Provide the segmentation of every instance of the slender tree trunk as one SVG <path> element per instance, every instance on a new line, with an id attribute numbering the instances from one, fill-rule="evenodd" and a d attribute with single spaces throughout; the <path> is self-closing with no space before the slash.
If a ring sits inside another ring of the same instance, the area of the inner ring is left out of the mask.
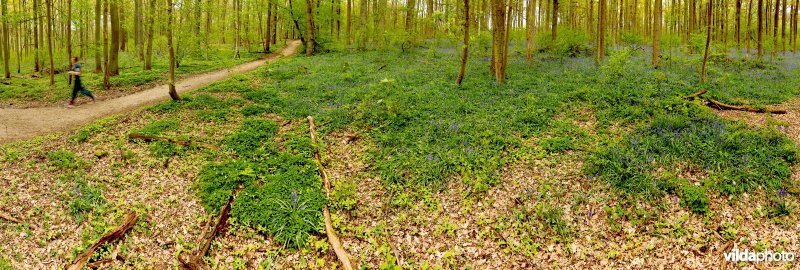
<path id="1" fill-rule="evenodd" d="M 757 21 L 758 19 L 757 28 L 757 56 L 760 60 L 763 56 L 763 40 L 764 16 L 763 1 L 765 0 L 758 0 L 757 13 Z"/>
<path id="2" fill-rule="evenodd" d="M 735 13 L 735 37 L 737 45 L 737 49 L 741 48 L 741 12 L 742 0 L 736 0 Z"/>
<path id="3" fill-rule="evenodd" d="M 46 0 L 47 18 L 47 38 L 49 58 L 49 73 L 50 85 L 54 85 L 54 63 L 52 33 L 53 24 L 52 9 L 53 4 L 51 0 Z"/>
<path id="4" fill-rule="evenodd" d="M 798 25 L 798 14 L 798 10 L 800 7 L 800 2 L 799 0 L 795 0 L 794 6 L 793 9 L 793 18 L 792 22 L 793 26 L 792 43 L 792 49 L 793 53 L 797 53 L 797 47 Z"/>
<path id="5" fill-rule="evenodd" d="M 109 60 L 110 56 L 109 39 L 110 18 L 109 13 L 109 1 L 113 0 L 107 0 L 103 2 L 103 37 L 104 65 L 104 77 L 103 81 L 104 89 L 108 90 L 111 86 L 110 81 L 110 75 L 111 77 Z"/>
<path id="6" fill-rule="evenodd" d="M 602 62 L 605 54 L 605 39 L 606 17 L 606 0 L 599 0 L 598 7 L 598 22 L 597 27 L 598 25 L 597 36 L 597 53 L 596 60 L 598 64 Z"/>
<path id="7" fill-rule="evenodd" d="M 782 2 L 781 11 L 781 52 L 785 52 L 786 50 L 786 14 L 787 2 L 790 0 L 785 0 Z"/>
<path id="8" fill-rule="evenodd" d="M 67 1 L 67 11 L 66 34 L 65 32 L 66 40 L 67 63 L 66 67 L 70 67 L 71 63 L 71 57 L 73 57 L 72 50 L 72 1 Z M 72 84 L 72 75 L 68 73 L 67 78 L 68 78 L 67 82 L 68 86 Z"/>
<path id="9" fill-rule="evenodd" d="M 95 0 L 95 23 L 94 27 L 95 35 L 95 43 L 94 41 L 95 49 L 94 47 L 95 53 L 95 72 L 98 73 L 102 72 L 101 54 L 102 52 L 101 48 L 102 40 L 101 30 L 102 28 L 101 14 L 102 10 L 102 0 Z"/>
<path id="10" fill-rule="evenodd" d="M 347 0 L 346 15 L 346 21 L 347 27 L 346 25 L 347 39 L 347 45 L 350 45 L 353 39 L 352 30 L 352 1 L 354 0 Z"/>
<path id="11" fill-rule="evenodd" d="M 773 57 L 776 57 L 778 53 L 779 47 L 778 48 L 779 36 L 778 30 L 779 28 L 779 22 L 780 0 L 776 0 L 775 4 L 775 8 L 773 26 L 773 46 L 772 50 L 773 54 Z"/>
<path id="12" fill-rule="evenodd" d="M 751 30 L 752 11 L 753 1 L 755 0 L 750 0 L 748 4 L 747 18 L 746 31 L 746 41 L 745 39 L 746 47 L 746 51 L 748 55 L 750 54 L 751 44 L 751 39 L 752 37 Z"/>
<path id="13" fill-rule="evenodd" d="M 172 27 L 173 23 L 173 5 L 172 0 L 166 0 L 167 6 L 167 37 L 169 60 L 168 87 L 169 95 L 173 101 L 177 101 L 181 99 L 176 90 L 175 85 L 175 53 L 173 41 L 173 31 Z"/>
<path id="14" fill-rule="evenodd" d="M 313 0 L 306 0 L 306 16 L 307 20 L 306 49 L 306 55 L 313 55 L 315 51 L 316 42 L 315 37 L 315 33 L 314 14 L 313 7 L 314 5 Z"/>
<path id="15" fill-rule="evenodd" d="M 527 52 L 526 59 L 529 64 L 532 60 L 534 45 L 534 26 L 535 28 L 534 22 L 535 18 L 534 17 L 534 10 L 533 5 L 535 2 L 535 0 L 527 0 L 526 13 L 526 30 Z"/>
<path id="16" fill-rule="evenodd" d="M 11 34 L 9 32 L 8 23 L 8 19 L 7 0 L 2 0 L 0 4 L 2 4 L 2 17 L 0 17 L 2 20 L 2 30 L 3 34 L 2 41 L 2 53 L 4 65 L 4 78 L 9 79 L 11 74 L 10 69 L 10 38 Z"/>
<path id="17" fill-rule="evenodd" d="M 470 42 L 469 33 L 470 20 L 469 0 L 464 0 L 464 10 L 465 14 L 464 23 L 464 43 L 462 51 L 461 67 L 457 79 L 456 84 L 461 85 L 465 74 L 468 57 L 469 47 L 469 40 Z"/>
<path id="18" fill-rule="evenodd" d="M 153 41 L 155 37 L 154 28 L 156 13 L 156 0 L 149 0 L 149 12 L 147 18 L 147 24 L 146 39 L 147 37 L 146 44 L 143 70 L 151 70 L 152 68 Z"/>
<path id="19" fill-rule="evenodd" d="M 416 12 L 416 1 L 414 0 L 408 0 L 407 6 L 406 9 L 406 13 L 405 28 L 406 32 L 411 33 L 413 32 L 413 19 L 414 21 L 417 10 Z"/>
<path id="20" fill-rule="evenodd" d="M 272 20 L 272 5 L 273 5 L 271 1 L 268 1 L 267 8 L 267 24 L 265 36 L 265 42 L 264 49 L 265 53 L 269 53 L 271 51 L 270 44 L 271 46 L 272 24 L 274 23 Z"/>
<path id="21" fill-rule="evenodd" d="M 706 79 L 706 66 L 709 53 L 709 49 L 711 40 L 712 22 L 712 0 L 709 0 L 708 8 L 707 13 L 707 33 L 705 47 L 704 55 L 702 64 L 701 73 L 701 83 L 705 83 Z"/>
<path id="22" fill-rule="evenodd" d="M 652 59 L 652 63 L 655 68 L 658 68 L 659 64 L 660 50 L 660 41 L 662 18 L 661 20 L 662 14 L 662 4 L 663 0 L 655 0 L 653 30 L 653 46 Z"/>
<path id="23" fill-rule="evenodd" d="M 39 55 L 40 54 L 39 50 L 40 48 L 39 39 L 41 34 L 39 31 L 40 24 L 39 11 L 39 0 L 33 0 L 33 12 L 34 16 L 33 21 L 33 29 L 34 35 L 33 39 L 34 49 L 34 71 L 38 73 L 41 71 Z"/>

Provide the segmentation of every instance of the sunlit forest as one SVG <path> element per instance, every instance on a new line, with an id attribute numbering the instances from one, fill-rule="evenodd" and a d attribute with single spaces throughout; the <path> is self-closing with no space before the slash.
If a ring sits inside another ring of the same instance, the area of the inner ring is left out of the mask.
<path id="1" fill-rule="evenodd" d="M 800 263 L 800 109 L 800 57 L 798 53 L 798 0 L 0 0 L 0 269 L 738 269 L 795 269 Z"/>

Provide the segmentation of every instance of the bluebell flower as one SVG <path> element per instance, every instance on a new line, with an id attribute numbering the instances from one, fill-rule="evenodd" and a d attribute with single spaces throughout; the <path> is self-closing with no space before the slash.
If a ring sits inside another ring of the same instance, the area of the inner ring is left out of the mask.
<path id="1" fill-rule="evenodd" d="M 785 198 L 788 194 L 786 190 L 782 189 L 781 188 L 778 192 L 778 196 L 781 198 Z"/>
<path id="2" fill-rule="evenodd" d="M 297 205 L 299 201 L 299 197 L 296 191 L 296 190 L 293 189 L 292 192 L 291 196 L 292 200 L 292 203 L 295 205 Z"/>

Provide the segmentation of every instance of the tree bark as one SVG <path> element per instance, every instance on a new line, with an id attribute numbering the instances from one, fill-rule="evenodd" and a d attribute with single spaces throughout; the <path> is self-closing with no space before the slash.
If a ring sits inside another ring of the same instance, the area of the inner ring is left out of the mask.
<path id="1" fill-rule="evenodd" d="M 126 215 L 121 225 L 113 230 L 105 234 L 85 251 L 73 260 L 73 262 L 65 267 L 68 270 L 76 270 L 83 269 L 89 259 L 93 256 L 95 251 L 107 243 L 121 239 L 127 232 L 133 228 L 138 220 L 137 214 L 131 212 Z"/>
<path id="2" fill-rule="evenodd" d="M 168 88 L 169 94 L 173 101 L 177 101 L 181 99 L 176 90 L 175 85 L 175 53 L 173 41 L 173 31 L 172 27 L 173 23 L 173 4 L 172 0 L 166 0 L 167 6 L 167 36 L 169 59 L 169 69 L 168 78 L 169 76 Z"/>
<path id="3" fill-rule="evenodd" d="M 493 34 L 492 59 L 491 71 L 495 77 L 497 83 L 504 84 L 506 74 L 504 65 L 506 61 L 506 33 L 506 0 L 492 0 L 492 30 Z"/>
<path id="4" fill-rule="evenodd" d="M 106 0 L 109 1 L 109 7 L 111 30 L 111 47 L 109 53 L 109 59 L 108 68 L 110 76 L 115 76 L 119 74 L 119 52 L 121 47 L 120 40 L 121 40 L 120 33 L 120 23 L 118 3 L 119 0 Z"/>
<path id="5" fill-rule="evenodd" d="M 464 43 L 462 51 L 461 68 L 456 82 L 459 86 L 462 83 L 465 73 L 468 58 L 469 44 L 470 39 L 469 38 L 470 13 L 469 6 L 469 0 L 464 0 L 464 10 L 465 14 L 464 23 Z"/>
<path id="6" fill-rule="evenodd" d="M 758 19 L 757 28 L 757 55 L 758 59 L 762 59 L 763 55 L 763 40 L 764 16 L 763 1 L 765 0 L 758 0 L 757 13 L 757 21 Z"/>
<path id="7" fill-rule="evenodd" d="M 147 38 L 146 45 L 144 61 L 144 65 L 143 70 L 152 70 L 152 59 L 153 45 L 153 41 L 155 37 L 154 32 L 154 18 L 156 15 L 156 0 L 149 0 L 149 13 L 147 17 L 147 28 L 148 26 L 146 37 Z"/>
<path id="8" fill-rule="evenodd" d="M 53 51 L 52 30 L 53 26 L 52 7 L 52 0 L 46 0 L 47 10 L 47 37 L 49 56 L 49 75 L 50 85 L 54 85 L 54 66 Z"/>
<path id="9" fill-rule="evenodd" d="M 315 32 L 314 13 L 313 8 L 314 4 L 313 0 L 306 0 L 306 11 L 307 27 L 306 32 L 307 30 L 306 39 L 306 55 L 313 55 L 315 51 L 316 42 L 315 37 Z"/>
<path id="10" fill-rule="evenodd" d="M 552 9 L 551 28 L 551 38 L 552 46 L 555 46 L 555 42 L 557 38 L 558 15 L 559 9 L 559 0 L 554 0 L 552 1 L 553 5 Z"/>
<path id="11" fill-rule="evenodd" d="M 778 31 L 779 29 L 779 14 L 781 2 L 781 0 L 776 0 L 774 10 L 775 10 L 774 14 L 773 29 L 773 47 L 772 49 L 773 57 L 776 57 L 778 55 L 778 51 L 779 35 Z"/>
<path id="12" fill-rule="evenodd" d="M 596 60 L 598 64 L 602 61 L 605 55 L 605 39 L 606 17 L 606 0 L 599 0 L 598 7 L 598 15 L 599 21 L 598 19 L 597 42 L 597 53 Z"/>
<path id="13" fill-rule="evenodd" d="M 526 42 L 527 40 L 526 48 L 527 52 L 526 57 L 527 62 L 530 63 L 532 60 L 534 46 L 534 26 L 535 28 L 534 21 L 534 10 L 533 5 L 535 2 L 535 0 L 527 0 L 526 13 Z"/>
<path id="14" fill-rule="evenodd" d="M 95 0 L 95 23 L 94 27 L 95 35 L 95 43 L 94 41 L 95 49 L 94 47 L 95 53 L 95 72 L 98 73 L 103 72 L 101 60 L 102 61 L 101 53 L 102 53 L 101 47 L 102 41 L 101 29 L 102 27 L 101 15 L 102 9 L 102 0 Z"/>
<path id="15" fill-rule="evenodd" d="M 702 64 L 701 73 L 701 83 L 705 83 L 706 73 L 706 66 L 709 53 L 709 49 L 711 40 L 712 22 L 712 0 L 709 0 L 708 8 L 707 13 L 707 36 L 705 46 L 705 50 Z"/>
<path id="16" fill-rule="evenodd" d="M 663 0 L 655 0 L 654 14 L 653 29 L 653 45 L 652 60 L 652 64 L 655 68 L 659 68 L 660 48 L 660 41 L 662 18 L 661 20 L 662 12 L 662 4 Z"/>
<path id="17" fill-rule="evenodd" d="M 752 9 L 753 3 L 754 0 L 750 0 L 748 4 L 747 18 L 746 31 L 745 29 L 746 35 L 745 45 L 748 56 L 750 54 L 751 44 L 751 40 L 752 36 L 751 31 Z"/>
<path id="18" fill-rule="evenodd" d="M 4 78 L 9 79 L 10 77 L 10 38 L 11 34 L 9 32 L 8 23 L 8 19 L 7 0 L 2 0 L 0 4 L 2 4 L 1 10 L 2 12 L 2 17 L 0 17 L 2 20 L 2 30 L 3 34 L 2 41 L 3 44 L 2 49 L 2 53 L 4 65 Z"/>
<path id="19" fill-rule="evenodd" d="M 34 71 L 38 73 L 41 71 L 39 55 L 39 47 L 40 49 L 39 39 L 41 34 L 39 31 L 40 24 L 39 15 L 39 0 L 33 0 L 33 30 L 34 34 L 33 38 L 34 50 Z"/>

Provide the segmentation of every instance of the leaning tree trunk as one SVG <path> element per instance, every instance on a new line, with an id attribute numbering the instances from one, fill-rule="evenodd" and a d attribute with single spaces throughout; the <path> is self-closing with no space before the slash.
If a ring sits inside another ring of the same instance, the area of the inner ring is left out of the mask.
<path id="1" fill-rule="evenodd" d="M 465 12 L 464 25 L 464 44 L 462 53 L 461 66 L 459 74 L 456 82 L 459 86 L 462 83 L 465 73 L 468 58 L 469 44 L 469 31 L 470 19 L 469 0 L 464 0 L 464 8 Z"/>
<path id="2" fill-rule="evenodd" d="M 172 0 L 167 0 L 167 36 L 169 59 L 169 80 L 168 84 L 169 92 L 170 97 L 176 101 L 181 99 L 177 92 L 175 86 L 175 56 L 173 40 L 173 31 L 172 27 L 173 13 L 173 5 Z"/>

